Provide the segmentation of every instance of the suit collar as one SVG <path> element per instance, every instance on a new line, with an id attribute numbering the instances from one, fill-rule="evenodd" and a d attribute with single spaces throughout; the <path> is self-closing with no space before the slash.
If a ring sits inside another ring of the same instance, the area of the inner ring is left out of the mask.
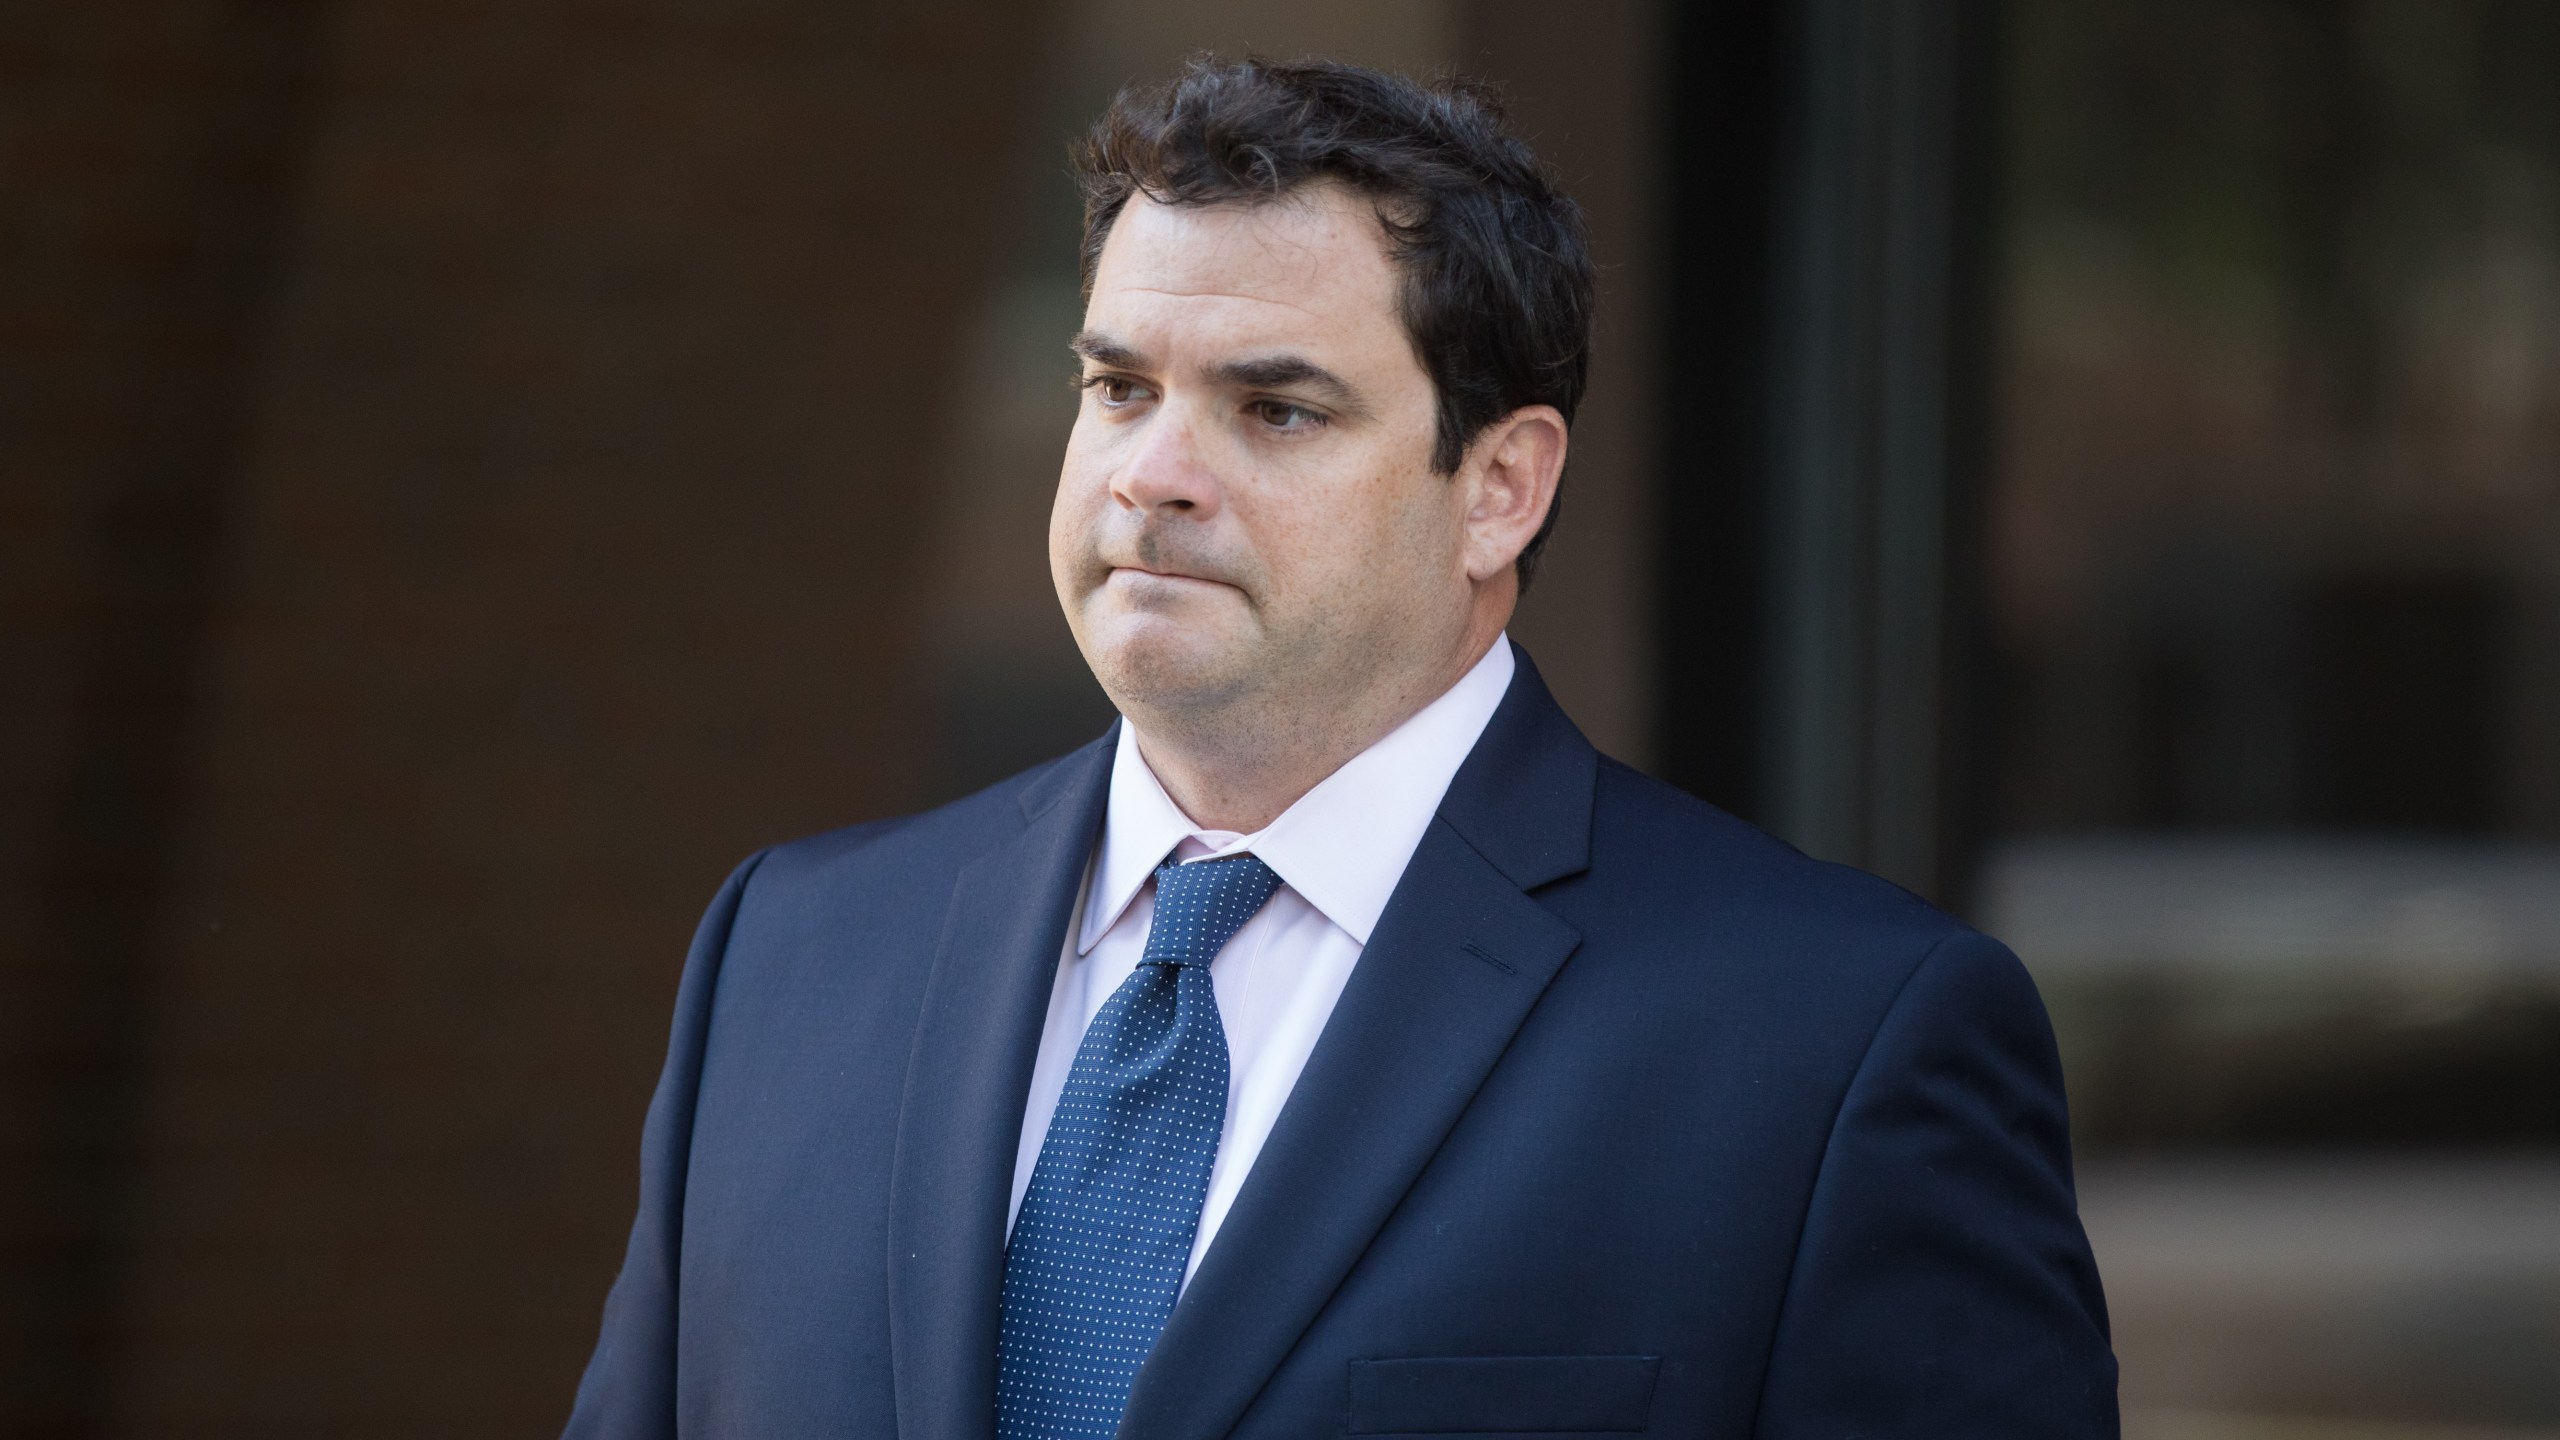
<path id="1" fill-rule="evenodd" d="M 1527 892 L 1588 867 L 1598 754 L 1553 698 L 1531 658 L 1515 645 L 1516 670 L 1507 694 L 1444 796 L 1438 815 L 1512 883 Z"/>
<path id="2" fill-rule="evenodd" d="M 962 870 L 952 888 L 941 944 L 928 979 L 909 1062 L 891 1175 L 888 1253 L 892 1362 L 901 1440 L 993 1440 L 997 1333 L 1007 1206 L 1023 1109 L 1058 958 L 1101 818 L 1115 737 L 1108 734 L 1032 779 L 1019 795 L 1024 827 Z"/>
<path id="3" fill-rule="evenodd" d="M 1511 687 L 1425 833 L 1244 1187 L 1138 1378 L 1119 1433 L 1124 1437 L 1212 1437 L 1228 1433 L 1316 1318 L 1456 1124 L 1580 938 L 1525 892 L 1586 868 L 1598 756 L 1552 700 L 1524 653 Z"/>
<path id="4" fill-rule="evenodd" d="M 1508 692 L 1519 663 L 1506 637 L 1499 637 L 1454 685 L 1310 789 L 1261 831 L 1248 836 L 1199 829 L 1165 792 L 1140 753 L 1135 729 L 1122 725 L 1112 770 L 1108 811 L 1078 945 L 1086 953 L 1117 921 L 1166 855 L 1188 838 L 1198 838 L 1213 851 L 1252 851 L 1299 895 L 1365 947 L 1397 882 L 1460 769 Z"/>
<path id="5" fill-rule="evenodd" d="M 1053 807 L 1068 800 L 1091 804 L 1098 812 L 1108 793 L 1111 765 L 1122 722 L 1115 719 L 1099 738 L 1066 755 L 1029 779 L 1018 796 L 1018 806 L 1026 822 L 1037 822 Z"/>

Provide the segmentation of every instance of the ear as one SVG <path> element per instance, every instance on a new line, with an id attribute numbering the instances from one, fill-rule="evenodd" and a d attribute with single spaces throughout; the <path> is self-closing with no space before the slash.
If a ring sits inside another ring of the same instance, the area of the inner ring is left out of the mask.
<path id="1" fill-rule="evenodd" d="M 1554 501 L 1568 449 L 1568 429 L 1560 412 L 1550 405 L 1533 405 L 1511 412 L 1481 433 L 1470 446 L 1457 478 L 1467 495 L 1465 562 L 1469 578 L 1480 585 L 1507 572 L 1543 523 Z"/>

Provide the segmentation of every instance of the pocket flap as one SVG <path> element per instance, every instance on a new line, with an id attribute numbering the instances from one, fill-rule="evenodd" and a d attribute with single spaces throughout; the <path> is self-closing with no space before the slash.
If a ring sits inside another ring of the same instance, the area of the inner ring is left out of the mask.
<path id="1" fill-rule="evenodd" d="M 1659 1365 L 1656 1356 L 1495 1356 L 1351 1360 L 1349 1432 L 1355 1434 L 1630 1432 L 1645 1429 Z"/>

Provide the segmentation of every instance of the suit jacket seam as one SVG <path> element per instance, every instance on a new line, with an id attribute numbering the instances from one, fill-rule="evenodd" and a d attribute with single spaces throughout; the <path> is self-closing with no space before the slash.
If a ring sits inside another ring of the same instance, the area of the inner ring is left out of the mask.
<path id="1" fill-rule="evenodd" d="M 719 987 L 738 920 L 747 902 L 747 893 L 756 873 L 776 847 L 766 846 L 755 851 L 737 868 L 734 899 L 720 925 L 715 943 L 705 948 L 704 998 L 699 1019 L 693 1069 L 684 1110 L 685 1124 L 683 1165 L 676 1170 L 676 1192 L 671 1205 L 671 1240 L 680 1261 L 683 1220 L 690 1190 L 690 1169 L 703 1076 L 708 1068 L 712 1021 L 717 1007 Z M 679 1271 L 670 1270 L 671 1284 L 680 1278 Z"/>
<path id="2" fill-rule="evenodd" d="M 1826 1127 L 1822 1155 L 1804 1197 L 1786 1278 L 1772 1324 L 1759 1394 L 1755 1398 L 1749 1433 L 1758 1434 L 1779 1335 L 1793 1300 L 1802 1266 L 1811 1213 L 1833 1159 L 1843 1117 L 1874 1057 L 1879 1040 L 1921 976 L 1945 949 L 1971 932 L 1955 928 L 1935 939 L 1920 953 L 1885 1005 L 1881 1006 L 1854 1066 L 1834 1103 L 1833 1112 Z"/>
<path id="3" fill-rule="evenodd" d="M 680 1356 L 682 1343 L 684 1227 L 690 1196 L 691 1170 L 703 1078 L 708 1068 L 712 1024 L 726 958 L 753 876 L 775 847 L 767 846 L 754 852 L 736 868 L 729 883 L 722 888 L 732 897 L 715 935 L 705 932 L 700 952 L 704 966 L 699 1016 L 687 1016 L 692 1063 L 683 1098 L 681 1152 L 668 1155 L 669 1187 L 662 1244 L 666 1271 L 669 1342 Z M 670 1355 L 670 1397 L 680 1408 L 681 1396 L 674 1393 L 678 1355 Z"/>

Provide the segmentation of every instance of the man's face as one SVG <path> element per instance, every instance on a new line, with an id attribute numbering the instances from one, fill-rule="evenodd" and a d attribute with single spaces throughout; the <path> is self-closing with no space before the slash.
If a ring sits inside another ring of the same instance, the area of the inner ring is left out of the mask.
<path id="1" fill-rule="evenodd" d="M 1436 396 L 1397 315 L 1398 277 L 1369 203 L 1327 184 L 1265 204 L 1175 208 L 1133 197 L 1106 240 L 1077 349 L 1085 385 L 1051 521 L 1052 572 L 1073 631 L 1098 678 L 1124 709 L 1221 711 L 1266 694 L 1306 700 L 1357 694 L 1460 645 L 1468 623 L 1464 487 L 1431 472 Z"/>

